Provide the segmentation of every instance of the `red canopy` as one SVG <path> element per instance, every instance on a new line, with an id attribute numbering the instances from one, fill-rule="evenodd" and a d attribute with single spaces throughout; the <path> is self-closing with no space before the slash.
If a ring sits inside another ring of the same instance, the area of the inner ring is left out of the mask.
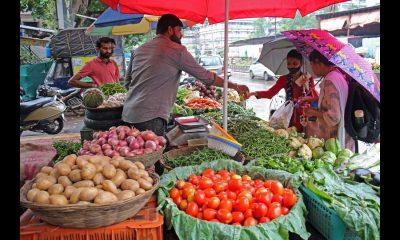
<path id="1" fill-rule="evenodd" d="M 198 23 L 203 23 L 207 17 L 211 24 L 225 21 L 225 0 L 140 0 L 100 0 L 115 10 L 119 3 L 121 13 L 139 13 L 160 16 L 167 13 L 172 13 L 182 19 L 191 20 Z M 275 17 L 294 18 L 297 10 L 304 16 L 310 13 L 330 5 L 337 3 L 348 1 L 349 0 L 230 0 L 230 6 L 229 19 L 251 18 L 264 17 Z"/>

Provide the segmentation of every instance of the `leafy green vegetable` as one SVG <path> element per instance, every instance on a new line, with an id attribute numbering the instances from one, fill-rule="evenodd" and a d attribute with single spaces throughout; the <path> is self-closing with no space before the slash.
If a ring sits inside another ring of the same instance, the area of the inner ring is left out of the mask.
<path id="1" fill-rule="evenodd" d="M 57 153 L 57 157 L 54 161 L 54 163 L 56 163 L 62 160 L 63 160 L 64 157 L 71 154 L 77 154 L 77 153 L 81 147 L 82 147 L 80 142 L 78 142 L 59 140 L 61 141 L 56 141 L 53 143 L 53 147 L 56 149 Z"/>
<path id="2" fill-rule="evenodd" d="M 198 165 L 204 162 L 210 162 L 219 159 L 229 159 L 230 157 L 220 151 L 215 150 L 205 147 L 206 148 L 199 149 L 188 155 L 184 155 L 178 156 L 172 159 L 164 158 L 164 163 L 169 167 L 174 168 L 184 166 Z"/>
<path id="3" fill-rule="evenodd" d="M 325 144 L 325 148 L 326 150 L 331 152 L 335 154 L 336 156 L 341 150 L 340 142 L 335 138 L 331 138 L 327 140 L 326 140 Z"/>
<path id="4" fill-rule="evenodd" d="M 125 93 L 127 92 L 126 88 L 119 83 L 108 83 L 99 87 L 99 88 L 107 97 L 110 96 L 111 96 L 117 93 Z"/>
<path id="5" fill-rule="evenodd" d="M 161 177 L 160 185 L 157 198 L 158 204 L 157 209 L 161 211 L 165 219 L 166 228 L 171 229 L 173 226 L 176 233 L 180 239 L 225 239 L 236 240 L 243 239 L 254 240 L 258 239 L 279 240 L 285 240 L 289 239 L 289 232 L 297 233 L 302 239 L 306 239 L 310 236 L 305 227 L 305 220 L 304 215 L 306 211 L 302 196 L 297 189 L 293 189 L 298 197 L 297 203 L 291 209 L 287 215 L 277 218 L 270 222 L 248 227 L 235 226 L 207 221 L 191 217 L 180 210 L 178 208 L 169 197 L 169 191 L 176 183 L 178 179 L 187 179 L 192 173 L 199 174 L 206 168 L 211 168 L 215 170 L 227 169 L 241 175 L 247 174 L 254 179 L 275 179 L 280 181 L 287 187 L 292 188 L 291 174 L 282 171 L 274 170 L 269 170 L 258 167 L 253 167 L 243 166 L 239 163 L 231 160 L 219 160 L 208 163 L 204 163 L 198 166 L 180 167 L 174 169 Z"/>
<path id="6" fill-rule="evenodd" d="M 175 103 L 179 105 L 184 105 L 184 98 L 189 95 L 191 91 L 186 88 L 182 87 L 183 88 L 178 88 L 177 95 L 176 94 L 176 99 Z"/>

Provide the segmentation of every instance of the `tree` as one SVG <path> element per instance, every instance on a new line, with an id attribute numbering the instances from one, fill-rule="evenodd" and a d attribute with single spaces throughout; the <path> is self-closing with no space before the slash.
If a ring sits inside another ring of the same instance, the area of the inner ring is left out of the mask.
<path id="1" fill-rule="evenodd" d="M 267 21 L 267 18 L 259 18 L 253 21 L 254 31 L 255 32 L 252 32 L 250 36 L 251 38 L 264 37 L 268 35 L 269 33 L 268 28 L 269 30 L 272 26 L 272 25 L 269 19 Z"/>
<path id="2" fill-rule="evenodd" d="M 281 31 L 292 30 L 305 29 L 316 28 L 317 26 L 317 21 L 315 15 L 315 13 L 310 14 L 304 17 L 297 13 L 295 18 L 293 19 L 283 19 L 279 22 L 279 26 L 277 27 L 281 33 Z"/>
<path id="3" fill-rule="evenodd" d="M 134 48 L 143 44 L 151 39 L 155 36 L 155 31 L 153 30 L 148 33 L 144 34 L 133 34 L 124 36 L 123 40 L 124 50 L 125 52 L 129 52 Z"/>

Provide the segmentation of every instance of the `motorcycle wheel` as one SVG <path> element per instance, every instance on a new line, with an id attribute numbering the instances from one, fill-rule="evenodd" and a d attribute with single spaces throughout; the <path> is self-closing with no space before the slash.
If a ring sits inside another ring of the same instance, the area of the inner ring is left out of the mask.
<path id="1" fill-rule="evenodd" d="M 50 134 L 57 134 L 62 131 L 63 127 L 63 120 L 62 118 L 58 118 L 54 120 L 54 122 L 48 125 L 47 125 L 45 129 L 43 129 L 44 132 Z"/>

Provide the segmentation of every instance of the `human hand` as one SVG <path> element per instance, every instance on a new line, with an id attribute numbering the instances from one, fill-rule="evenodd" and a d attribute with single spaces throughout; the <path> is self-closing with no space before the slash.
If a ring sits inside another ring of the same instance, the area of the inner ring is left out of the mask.
<path id="1" fill-rule="evenodd" d="M 258 94 L 255 92 L 249 92 L 245 95 L 246 99 L 247 99 L 251 97 L 251 96 L 255 96 Z"/>
<path id="2" fill-rule="evenodd" d="M 245 95 L 249 92 L 249 88 L 246 85 L 236 84 L 235 90 L 241 95 Z"/>

